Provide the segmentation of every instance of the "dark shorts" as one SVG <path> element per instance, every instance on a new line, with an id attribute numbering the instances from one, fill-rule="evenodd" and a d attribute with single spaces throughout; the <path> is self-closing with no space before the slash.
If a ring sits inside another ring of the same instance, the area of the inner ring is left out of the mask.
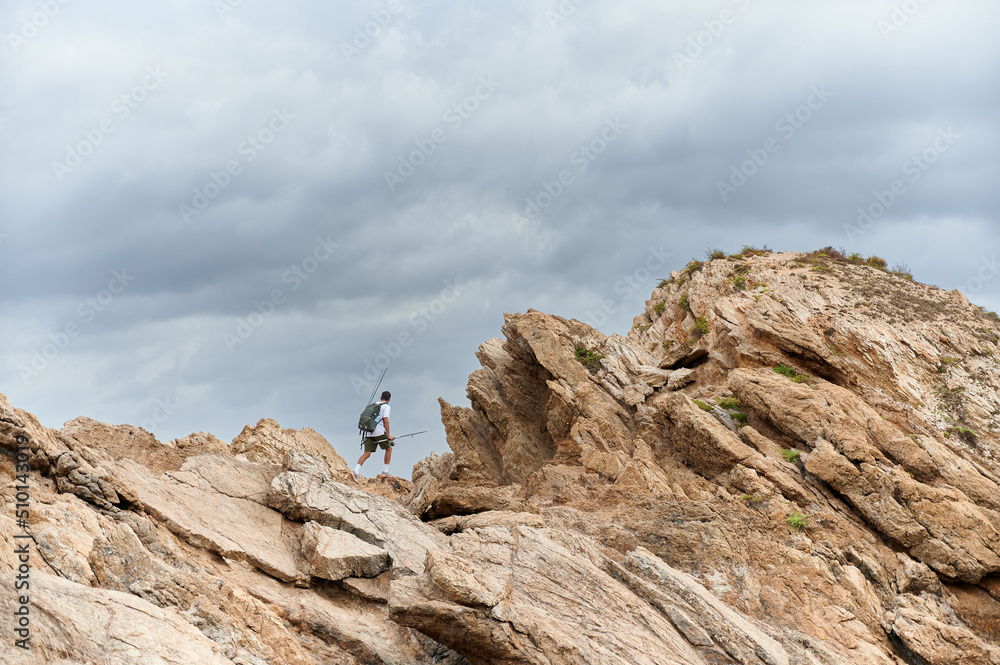
<path id="1" fill-rule="evenodd" d="M 381 447 L 384 450 L 388 449 L 392 443 L 385 434 L 377 436 L 369 437 L 364 440 L 364 451 L 370 453 L 375 451 L 377 447 Z"/>

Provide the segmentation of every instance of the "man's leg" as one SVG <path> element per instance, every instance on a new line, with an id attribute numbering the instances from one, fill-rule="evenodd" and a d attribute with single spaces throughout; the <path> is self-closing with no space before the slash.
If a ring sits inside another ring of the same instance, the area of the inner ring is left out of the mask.
<path id="1" fill-rule="evenodd" d="M 354 471 L 349 471 L 350 476 L 353 480 L 357 481 L 357 476 L 360 472 L 362 466 L 369 457 L 372 451 L 367 450 L 367 443 L 366 446 L 366 450 L 359 459 Z"/>
<path id="2" fill-rule="evenodd" d="M 384 466 L 383 475 L 389 475 L 389 466 L 391 458 L 392 448 L 391 442 L 385 450 L 384 461 Z"/>

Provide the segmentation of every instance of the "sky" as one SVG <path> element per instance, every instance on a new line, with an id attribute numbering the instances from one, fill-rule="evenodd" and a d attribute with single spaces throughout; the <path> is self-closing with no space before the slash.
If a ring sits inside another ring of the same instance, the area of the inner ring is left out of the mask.
<path id="1" fill-rule="evenodd" d="M 466 385 L 480 343 L 502 335 L 503 314 L 534 309 L 587 322 L 605 333 L 626 333 L 658 281 L 713 247 L 732 253 L 747 245 L 803 252 L 831 245 L 907 267 L 918 281 L 961 291 L 986 309 L 1000 310 L 1000 166 L 1000 39 L 1000 5 L 994 1 L 720 0 L 668 3 L 645 0 L 372 1 L 264 3 L 247 0 L 176 0 L 125 4 L 103 0 L 5 0 L 0 9 L 0 392 L 54 429 L 77 416 L 144 427 L 164 441 L 205 430 L 228 442 L 261 418 L 275 418 L 283 427 L 316 429 L 353 465 L 359 453 L 355 423 L 383 367 L 393 399 L 392 433 L 427 432 L 396 445 L 391 470 L 404 478 L 424 455 L 448 451 L 437 399 L 467 406 Z M 380 455 L 363 472 L 381 471 Z"/>

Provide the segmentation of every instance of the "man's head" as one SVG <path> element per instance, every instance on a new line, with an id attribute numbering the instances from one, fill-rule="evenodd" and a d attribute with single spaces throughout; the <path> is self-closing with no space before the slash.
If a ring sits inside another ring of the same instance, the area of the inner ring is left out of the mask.
<path id="1" fill-rule="evenodd" d="M 391 397 L 391 395 L 389 391 L 383 391 L 381 394 L 381 400 L 385 402 L 386 402 L 390 401 Z"/>

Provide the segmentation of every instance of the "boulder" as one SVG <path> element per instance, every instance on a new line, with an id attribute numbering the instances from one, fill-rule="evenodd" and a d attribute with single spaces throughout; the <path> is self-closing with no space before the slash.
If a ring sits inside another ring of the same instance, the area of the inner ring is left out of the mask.
<path id="1" fill-rule="evenodd" d="M 389 556 L 386 551 L 365 542 L 347 532 L 333 529 L 310 521 L 305 526 L 302 532 L 302 554 L 309 564 L 309 570 L 312 575 L 333 581 L 338 581 L 348 577 L 374 578 L 389 568 Z"/>

